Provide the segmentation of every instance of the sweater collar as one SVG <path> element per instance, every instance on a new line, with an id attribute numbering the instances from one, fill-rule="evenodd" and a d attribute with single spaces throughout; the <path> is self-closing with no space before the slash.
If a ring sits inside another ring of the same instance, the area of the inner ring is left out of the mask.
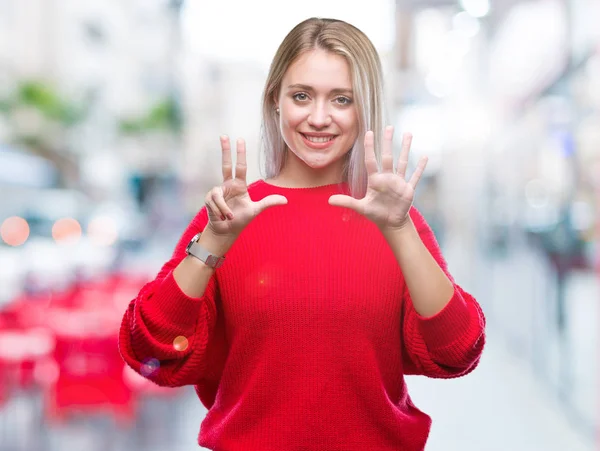
<path id="1" fill-rule="evenodd" d="M 314 187 L 297 187 L 293 188 L 287 187 L 283 187 L 271 184 L 262 179 L 255 182 L 254 185 L 267 194 L 280 194 L 286 196 L 297 196 L 301 197 L 308 196 L 320 196 L 331 195 L 341 193 L 347 194 L 349 191 L 349 186 L 347 182 L 323 185 Z"/>

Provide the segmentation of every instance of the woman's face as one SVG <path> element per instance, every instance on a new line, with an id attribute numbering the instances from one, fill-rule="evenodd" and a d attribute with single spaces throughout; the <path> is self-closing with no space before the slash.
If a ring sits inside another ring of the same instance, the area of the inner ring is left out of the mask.
<path id="1" fill-rule="evenodd" d="M 344 155 L 353 147 L 358 135 L 358 117 L 353 95 L 350 69 L 346 60 L 341 56 L 319 49 L 315 49 L 304 53 L 289 67 L 283 78 L 279 96 L 276 103 L 280 110 L 280 125 L 283 138 L 291 152 L 300 160 L 313 169 L 321 169 L 334 164 L 342 169 Z"/>

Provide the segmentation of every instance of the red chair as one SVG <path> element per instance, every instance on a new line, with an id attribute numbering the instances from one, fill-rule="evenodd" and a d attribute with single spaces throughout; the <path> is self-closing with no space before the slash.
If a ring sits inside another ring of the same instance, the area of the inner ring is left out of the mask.
<path id="1" fill-rule="evenodd" d="M 118 418 L 121 422 L 130 423 L 134 416 L 134 400 L 133 393 L 123 379 L 123 371 L 124 363 L 118 351 L 118 320 L 110 307 L 98 308 L 98 304 L 102 304 L 102 299 L 93 299 L 94 296 L 103 298 L 106 305 L 106 294 L 99 290 L 85 294 L 91 299 L 80 298 L 77 302 L 68 302 L 70 308 L 52 308 L 47 316 L 49 327 L 54 331 L 56 338 L 54 358 L 58 367 L 57 381 L 48 388 L 46 399 L 47 415 L 51 421 L 63 421 L 71 412 L 106 412 Z M 71 308 L 78 304 L 84 304 L 90 309 Z"/>

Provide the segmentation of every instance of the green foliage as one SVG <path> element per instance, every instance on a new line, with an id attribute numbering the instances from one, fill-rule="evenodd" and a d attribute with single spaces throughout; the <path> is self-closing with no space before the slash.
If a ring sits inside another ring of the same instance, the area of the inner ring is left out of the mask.
<path id="1" fill-rule="evenodd" d="M 174 99 L 170 97 L 162 101 L 158 102 L 145 114 L 137 118 L 124 119 L 120 121 L 120 129 L 123 134 L 141 134 L 153 131 L 165 131 L 178 132 L 181 128 L 181 115 L 177 104 Z"/>
<path id="2" fill-rule="evenodd" d="M 86 111 L 85 107 L 76 105 L 62 98 L 58 92 L 49 84 L 43 81 L 35 80 L 25 80 L 20 82 L 9 98 L 0 98 L 0 114 L 9 114 L 13 111 L 25 106 L 37 109 L 44 117 L 65 127 L 75 125 L 85 117 Z M 179 106 L 173 97 L 168 97 L 156 103 L 144 114 L 136 118 L 125 118 L 119 121 L 119 128 L 122 133 L 130 135 L 137 135 L 155 131 L 180 132 L 182 123 Z"/>
<path id="3" fill-rule="evenodd" d="M 32 80 L 29 80 L 20 82 L 15 91 L 11 97 L 6 99 L 0 99 L 0 113 L 9 113 L 13 110 L 23 106 L 28 106 L 36 109 L 42 113 L 45 117 L 51 120 L 56 121 L 65 126 L 70 126 L 75 124 L 83 118 L 84 114 L 84 109 L 73 104 L 61 98 L 54 88 L 45 82 Z"/>

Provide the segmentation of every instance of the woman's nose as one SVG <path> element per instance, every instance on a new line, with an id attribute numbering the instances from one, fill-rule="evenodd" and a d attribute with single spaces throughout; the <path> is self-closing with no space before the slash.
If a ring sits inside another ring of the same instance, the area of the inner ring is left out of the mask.
<path id="1" fill-rule="evenodd" d="M 328 106 L 325 104 L 316 103 L 310 112 L 307 122 L 312 126 L 316 128 L 323 128 L 328 126 L 331 122 L 331 115 Z"/>

